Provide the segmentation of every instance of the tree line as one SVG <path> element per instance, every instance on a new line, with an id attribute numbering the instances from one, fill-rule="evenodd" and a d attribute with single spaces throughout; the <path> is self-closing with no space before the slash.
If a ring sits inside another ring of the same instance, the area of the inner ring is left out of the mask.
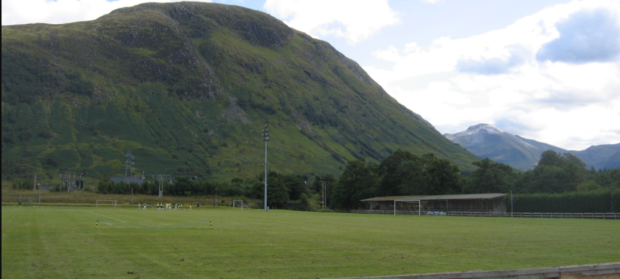
<path id="1" fill-rule="evenodd" d="M 359 160 L 349 161 L 341 175 L 337 178 L 330 174 L 313 177 L 313 182 L 305 175 L 268 172 L 268 207 L 273 208 L 304 210 L 310 209 L 309 198 L 313 191 L 321 197 L 324 182 L 326 193 L 326 207 L 337 210 L 349 210 L 363 207 L 361 200 L 373 197 L 388 196 L 461 194 L 488 193 L 507 193 L 512 192 L 522 197 L 521 205 L 533 209 L 538 209 L 536 200 L 554 200 L 557 208 L 563 208 L 568 204 L 564 200 L 582 197 L 595 203 L 596 198 L 611 205 L 620 187 L 620 169 L 603 170 L 587 169 L 585 163 L 572 154 L 564 154 L 549 150 L 542 153 L 540 160 L 535 168 L 524 172 L 516 170 L 506 164 L 498 163 L 486 158 L 472 164 L 477 168 L 473 171 L 462 171 L 454 164 L 431 153 L 418 156 L 406 151 L 398 150 L 377 164 L 364 162 Z M 264 195 L 264 172 L 249 179 L 234 178 L 229 182 L 223 182 L 204 180 L 191 180 L 186 177 L 177 177 L 171 181 L 165 181 L 163 187 L 164 195 L 181 196 L 214 195 L 262 200 Z M 104 174 L 96 188 L 97 192 L 105 194 L 140 194 L 159 195 L 159 181 L 147 180 L 141 183 L 112 182 L 108 174 Z M 32 189 L 32 179 L 14 182 L 13 189 Z M 262 208 L 262 201 L 254 206 Z"/>
<path id="2" fill-rule="evenodd" d="M 448 160 L 439 158 L 431 153 L 418 156 L 406 151 L 398 150 L 378 164 L 368 164 L 361 161 L 350 161 L 336 183 L 328 204 L 331 208 L 348 210 L 363 207 L 362 199 L 381 196 L 426 195 L 491 193 L 507 193 L 512 191 L 517 194 L 556 194 L 574 192 L 602 191 L 620 189 L 620 169 L 604 170 L 587 169 L 586 164 L 574 155 L 567 153 L 562 154 L 551 150 L 543 152 L 540 160 L 534 169 L 523 172 L 514 169 L 508 165 L 495 162 L 487 158 L 472 164 L 477 167 L 473 172 L 460 170 L 456 165 L 451 164 Z"/>

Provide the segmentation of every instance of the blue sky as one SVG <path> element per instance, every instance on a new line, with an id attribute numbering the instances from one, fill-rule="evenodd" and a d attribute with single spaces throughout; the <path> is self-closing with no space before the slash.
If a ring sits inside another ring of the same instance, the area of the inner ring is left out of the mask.
<path id="1" fill-rule="evenodd" d="M 505 131 L 572 150 L 583 150 L 591 145 L 620 143 L 620 0 L 602 0 L 575 1 L 557 0 L 504 0 L 500 1 L 464 0 L 367 0 L 264 0 L 258 1 L 236 0 L 221 0 L 214 2 L 241 6 L 265 12 L 283 21 L 291 27 L 328 42 L 348 57 L 356 61 L 394 98 L 429 121 L 442 133 L 456 133 L 478 123 L 492 124 Z M 2 24 L 61 23 L 94 19 L 117 8 L 134 5 L 148 1 L 134 0 L 107 1 L 103 0 L 2 0 Z"/>

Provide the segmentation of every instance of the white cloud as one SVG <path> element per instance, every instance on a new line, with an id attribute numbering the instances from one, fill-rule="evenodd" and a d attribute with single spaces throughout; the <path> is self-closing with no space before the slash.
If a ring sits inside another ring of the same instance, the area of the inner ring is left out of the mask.
<path id="1" fill-rule="evenodd" d="M 408 43 L 401 49 L 395 46 L 373 52 L 374 58 L 391 62 L 391 67 L 364 66 L 371 76 L 381 84 L 392 96 L 436 126 L 439 131 L 452 133 L 464 130 L 470 125 L 480 123 L 491 123 L 507 131 L 569 149 L 581 150 L 591 145 L 615 143 L 620 142 L 620 59 L 581 63 L 541 60 L 536 58 L 537 52 L 547 44 L 560 36 L 557 26 L 559 22 L 565 22 L 576 14 L 603 14 L 594 10 L 610 14 L 603 23 L 608 24 L 612 18 L 620 27 L 620 6 L 617 1 L 575 1 L 570 3 L 551 7 L 521 19 L 506 28 L 471 37 L 455 39 L 448 37 L 437 38 L 429 47 L 421 47 L 414 42 Z M 442 73 L 453 73 L 442 80 L 428 81 L 426 88 L 412 91 L 401 85 L 406 81 L 423 82 L 424 78 Z M 617 30 L 612 26 L 608 30 Z"/>
<path id="2" fill-rule="evenodd" d="M 431 4 L 435 4 L 441 2 L 443 2 L 443 0 L 423 0 L 423 2 Z"/>
<path id="3" fill-rule="evenodd" d="M 387 0 L 340 0 L 336 1 L 326 0 L 315 0 L 311 1 L 293 0 L 267 0 L 263 8 L 270 13 L 280 18 L 285 19 L 285 23 L 291 27 L 307 33 L 316 38 L 331 35 L 346 38 L 349 44 L 355 44 L 368 38 L 384 27 L 400 23 L 399 14 L 389 7 Z"/>
<path id="4" fill-rule="evenodd" d="M 110 2 L 103 0 L 89 0 L 85 1 L 73 0 L 57 0 L 53 1 L 47 0 L 2 0 L 2 25 L 9 25 L 35 23 L 42 23 L 59 24 L 80 21 L 93 20 L 110 12 L 119 8 L 133 6 L 143 3 L 152 2 L 176 2 L 167 0 L 121 0 Z M 212 2 L 210 1 L 201 1 L 204 2 Z"/>

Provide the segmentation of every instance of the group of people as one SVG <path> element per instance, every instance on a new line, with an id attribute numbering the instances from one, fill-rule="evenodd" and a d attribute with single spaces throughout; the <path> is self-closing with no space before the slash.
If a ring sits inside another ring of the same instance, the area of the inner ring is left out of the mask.
<path id="1" fill-rule="evenodd" d="M 158 210 L 165 210 L 178 209 L 182 209 L 183 207 L 183 205 L 179 203 L 174 204 L 168 203 L 165 204 L 161 203 L 162 204 L 158 203 L 156 206 Z M 138 207 L 140 210 L 141 206 L 143 210 L 146 210 L 147 206 L 146 202 L 142 204 L 138 203 Z M 150 205 L 152 210 L 154 208 L 154 204 L 152 202 Z M 192 210 L 192 206 L 190 203 L 189 208 L 189 210 Z M 199 207 L 199 203 L 195 206 L 198 208 Z"/>

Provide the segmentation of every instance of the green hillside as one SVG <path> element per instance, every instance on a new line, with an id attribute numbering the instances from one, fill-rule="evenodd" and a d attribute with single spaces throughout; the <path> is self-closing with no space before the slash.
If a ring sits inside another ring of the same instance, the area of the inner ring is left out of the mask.
<path id="1" fill-rule="evenodd" d="M 477 157 L 446 139 L 427 122 L 395 101 L 354 62 L 344 56 L 327 43 L 290 28 L 280 21 L 264 13 L 244 8 L 219 4 L 190 3 L 146 4 L 117 10 L 96 20 L 59 25 L 33 24 L 2 27 L 2 175 L 35 172 L 54 178 L 59 169 L 81 171 L 94 178 L 106 173 L 115 175 L 124 173 L 125 154 L 129 151 L 134 155 L 135 173 L 191 173 L 228 181 L 231 177 L 253 177 L 262 170 L 264 149 L 261 133 L 264 123 L 270 123 L 269 159 L 271 170 L 304 174 L 339 173 L 347 160 L 358 159 L 376 163 L 400 148 L 418 154 L 432 152 L 468 169 Z"/>

